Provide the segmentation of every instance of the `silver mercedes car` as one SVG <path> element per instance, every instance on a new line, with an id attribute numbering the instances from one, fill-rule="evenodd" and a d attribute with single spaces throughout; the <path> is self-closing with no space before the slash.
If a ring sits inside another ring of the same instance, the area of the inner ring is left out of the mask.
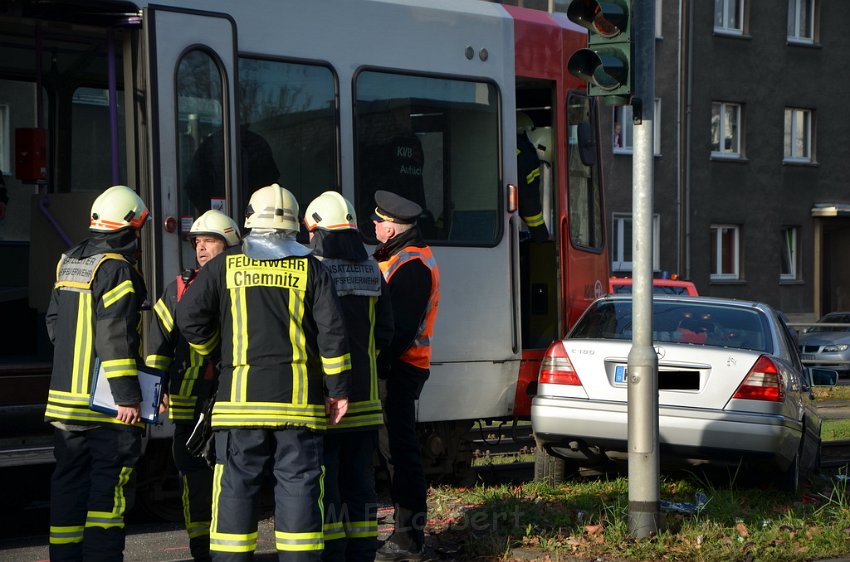
<path id="1" fill-rule="evenodd" d="M 659 436 L 662 465 L 672 463 L 764 463 L 774 468 L 763 473 L 784 489 L 797 490 L 801 471 L 813 470 L 818 464 L 820 421 L 805 405 L 814 376 L 835 385 L 836 372 L 803 367 L 793 335 L 777 311 L 762 303 L 701 297 L 653 296 L 653 343 L 658 356 Z M 537 478 L 551 480 L 580 467 L 590 467 L 627 459 L 627 359 L 632 343 L 632 301 L 630 296 L 605 296 L 592 304 L 564 339 L 552 343 L 540 366 L 538 391 L 532 402 L 531 418 L 538 449 L 535 470 Z"/>

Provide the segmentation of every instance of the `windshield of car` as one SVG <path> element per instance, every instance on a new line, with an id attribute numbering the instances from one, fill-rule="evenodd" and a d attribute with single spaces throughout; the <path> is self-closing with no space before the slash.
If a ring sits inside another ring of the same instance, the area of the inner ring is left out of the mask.
<path id="1" fill-rule="evenodd" d="M 747 349 L 757 351 L 770 351 L 771 340 L 769 326 L 764 314 L 760 310 L 730 306 L 672 301 L 653 301 L 653 341 L 660 342 L 686 343 Z M 633 335 L 632 312 L 632 301 L 598 301 L 591 306 L 568 335 L 568 339 L 605 339 L 630 340 Z"/>
<path id="2" fill-rule="evenodd" d="M 846 314 L 827 314 L 818 321 L 818 324 L 824 323 L 829 324 L 846 324 L 850 325 L 850 315 Z M 808 333 L 819 332 L 845 332 L 850 331 L 850 326 L 822 326 L 814 325 L 805 331 Z"/>

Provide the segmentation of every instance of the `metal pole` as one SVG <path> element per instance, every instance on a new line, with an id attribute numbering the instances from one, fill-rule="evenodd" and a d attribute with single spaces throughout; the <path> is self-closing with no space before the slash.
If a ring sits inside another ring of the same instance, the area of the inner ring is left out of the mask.
<path id="1" fill-rule="evenodd" d="M 633 113 L 634 119 L 633 176 L 633 344 L 628 357 L 628 471 L 629 493 L 629 530 L 633 537 L 645 538 L 657 533 L 659 529 L 659 480 L 660 466 L 658 416 L 658 363 L 652 338 L 653 171 L 655 0 L 634 0 L 632 29 L 634 49 L 633 63 L 634 75 Z"/>

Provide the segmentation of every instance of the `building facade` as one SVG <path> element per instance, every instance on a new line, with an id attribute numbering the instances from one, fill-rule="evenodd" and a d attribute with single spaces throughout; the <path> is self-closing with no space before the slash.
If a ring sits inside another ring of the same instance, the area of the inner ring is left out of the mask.
<path id="1" fill-rule="evenodd" d="M 850 119 L 843 96 L 850 88 L 850 38 L 843 27 L 850 18 L 850 3 L 837 0 L 656 0 L 656 29 L 654 153 L 654 272 L 659 276 L 668 273 L 693 280 L 704 295 L 765 301 L 799 320 L 812 319 L 832 310 L 850 310 L 850 267 L 845 256 L 850 254 L 850 143 L 843 141 L 850 133 Z M 631 107 L 600 107 L 605 169 L 605 188 L 612 274 L 631 275 L 632 140 Z M 569 2 L 552 3 L 555 11 L 566 11 Z"/>

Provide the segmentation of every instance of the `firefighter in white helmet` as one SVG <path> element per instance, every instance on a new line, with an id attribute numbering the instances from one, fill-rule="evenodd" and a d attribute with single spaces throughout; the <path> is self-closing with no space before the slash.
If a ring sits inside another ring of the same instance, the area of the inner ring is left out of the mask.
<path id="1" fill-rule="evenodd" d="M 146 297 L 146 286 L 137 269 L 140 230 L 148 219 L 148 209 L 139 196 L 128 186 L 113 186 L 104 191 L 93 203 L 90 215 L 90 237 L 63 254 L 57 266 L 57 275 L 46 316 L 47 332 L 54 345 L 54 360 L 45 418 L 55 427 L 54 450 L 56 465 L 52 476 L 49 547 L 51 560 L 121 560 L 124 546 L 124 517 L 134 497 L 134 468 L 141 453 L 142 424 L 140 420 L 141 391 L 137 375 L 140 341 L 141 306 Z M 97 358 L 106 375 L 117 409 L 117 416 L 89 410 L 90 384 Z"/>
<path id="2" fill-rule="evenodd" d="M 349 412 L 339 424 L 329 427 L 325 439 L 324 451 L 325 479 L 325 549 L 322 562 L 372 562 L 378 547 L 377 502 L 373 459 L 377 450 L 378 430 L 384 420 L 379 396 L 376 357 L 391 342 L 394 327 L 390 295 L 378 264 L 367 252 L 357 228 L 357 218 L 352 204 L 337 192 L 327 191 L 312 201 L 306 210 L 304 218 L 313 252 L 329 270 L 342 305 L 351 356 L 351 383 L 349 395 Z"/>
<path id="3" fill-rule="evenodd" d="M 221 341 L 221 374 L 212 419 L 216 454 L 210 546 L 213 559 L 250 560 L 257 545 L 257 514 L 259 494 L 264 477 L 274 475 L 276 504 L 275 523 L 276 546 L 281 560 L 320 560 L 324 542 L 321 500 L 323 435 L 327 425 L 339 423 L 346 411 L 351 361 L 342 311 L 329 270 L 294 238 L 299 230 L 298 203 L 289 191 L 275 184 L 254 191 L 247 208 L 245 227 L 252 229 L 239 247 L 230 248 L 203 268 L 177 307 L 177 326 L 193 348 L 205 355 Z"/>
<path id="4" fill-rule="evenodd" d="M 202 356 L 190 347 L 175 325 L 177 305 L 201 268 L 227 248 L 235 246 L 240 242 L 239 228 L 233 219 L 218 210 L 208 210 L 194 222 L 187 237 L 194 247 L 198 267 L 186 270 L 167 286 L 154 307 L 154 317 L 151 324 L 147 344 L 146 362 L 148 366 L 167 372 L 169 376 L 168 397 L 170 404 L 169 416 L 175 425 L 173 444 L 174 461 L 179 473 L 185 525 L 189 536 L 190 552 L 195 561 L 209 560 L 212 481 L 211 459 L 195 456 L 188 449 L 186 444 L 207 402 L 214 397 L 215 369 L 219 353 L 217 349 L 210 357 Z"/>
<path id="5" fill-rule="evenodd" d="M 535 127 L 530 117 L 525 112 L 518 112 L 516 120 L 517 124 L 517 158 L 519 213 L 528 228 L 533 241 L 544 241 L 549 239 L 549 234 L 545 224 L 541 202 L 540 162 L 536 149 L 529 136 Z"/>

